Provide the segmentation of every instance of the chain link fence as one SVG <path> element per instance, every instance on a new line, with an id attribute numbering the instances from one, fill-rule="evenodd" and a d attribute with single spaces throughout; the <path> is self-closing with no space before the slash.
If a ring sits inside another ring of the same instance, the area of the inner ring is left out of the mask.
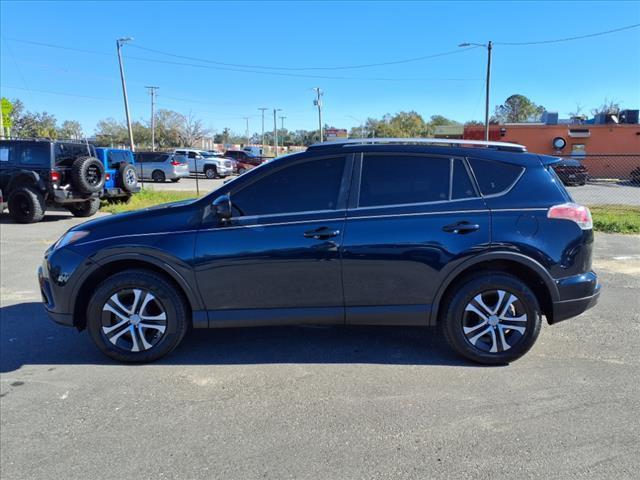
<path id="1" fill-rule="evenodd" d="M 575 201 L 587 205 L 619 205 L 640 206 L 640 153 L 638 154 L 617 154 L 609 155 L 601 154 L 570 156 L 563 157 L 563 161 L 555 165 L 554 168 L 563 182 L 567 187 Z"/>

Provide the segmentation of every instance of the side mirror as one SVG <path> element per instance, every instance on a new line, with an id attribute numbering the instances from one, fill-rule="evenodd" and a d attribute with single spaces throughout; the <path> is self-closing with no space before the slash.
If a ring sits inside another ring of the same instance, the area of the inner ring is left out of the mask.
<path id="1" fill-rule="evenodd" d="M 232 218 L 232 207 L 230 197 L 227 195 L 222 195 L 214 200 L 212 204 L 212 210 L 215 215 L 222 221 L 226 221 Z"/>

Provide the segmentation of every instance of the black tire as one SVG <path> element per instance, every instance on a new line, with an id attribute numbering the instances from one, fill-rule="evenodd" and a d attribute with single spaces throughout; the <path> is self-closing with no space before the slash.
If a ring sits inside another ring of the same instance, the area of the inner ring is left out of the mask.
<path id="1" fill-rule="evenodd" d="M 72 182 L 76 189 L 84 193 L 96 193 L 103 189 L 105 181 L 105 172 L 104 165 L 97 159 L 93 157 L 85 156 L 76 159 L 73 164 L 71 172 Z"/>
<path id="2" fill-rule="evenodd" d="M 180 181 L 180 178 L 175 178 L 170 180 L 172 181 L 170 182 L 177 183 Z"/>
<path id="3" fill-rule="evenodd" d="M 25 224 L 30 223 L 35 223 L 41 221 L 44 215 L 46 209 L 44 197 L 41 193 L 29 187 L 18 187 L 11 192 L 8 199 L 8 207 L 10 215 L 16 222 Z"/>
<path id="4" fill-rule="evenodd" d="M 143 363 L 155 361 L 171 352 L 182 340 L 188 328 L 187 306 L 179 292 L 162 276 L 146 270 L 126 270 L 109 277 L 100 284 L 90 300 L 87 312 L 87 327 L 93 341 L 104 354 L 117 361 L 129 363 Z M 132 296 L 135 289 L 141 290 L 138 306 L 144 306 L 146 294 L 151 293 L 154 298 L 145 309 L 131 316 L 135 320 L 122 324 L 123 328 L 108 330 L 122 321 L 110 311 L 103 310 L 108 304 L 112 309 L 115 304 L 110 300 L 115 294 L 124 305 L 123 297 L 119 292 L 131 291 Z M 157 313 L 158 309 L 165 314 L 164 331 L 148 328 L 143 332 L 139 325 L 146 321 L 138 316 L 149 310 L 149 305 L 157 309 L 153 313 Z M 110 338 L 119 335 L 114 344 L 106 335 L 116 332 Z M 136 338 L 135 343 L 132 339 L 132 332 Z M 150 344 L 149 348 L 145 347 L 144 342 Z M 149 333 L 156 336 L 149 338 Z M 137 344 L 138 350 L 134 351 Z"/>
<path id="5" fill-rule="evenodd" d="M 464 280 L 456 286 L 454 293 L 445 301 L 441 319 L 443 333 L 450 346 L 458 353 L 464 357 L 475 362 L 489 365 L 506 364 L 523 356 L 535 343 L 541 328 L 541 311 L 537 298 L 526 284 L 514 276 L 497 272 L 488 272 Z M 476 301 L 479 295 L 485 306 L 495 307 L 494 315 L 486 315 L 487 323 L 472 309 L 484 310 Z M 499 313 L 507 303 L 510 311 Z M 504 292 L 504 296 L 500 298 L 499 291 Z M 517 299 L 511 303 L 511 295 Z M 492 322 L 499 323 L 492 326 Z M 475 337 L 475 344 L 471 342 Z M 487 332 L 480 336 L 483 331 Z"/>
<path id="6" fill-rule="evenodd" d="M 152 173 L 152 180 L 156 183 L 163 183 L 166 181 L 166 177 L 164 173 L 160 170 L 154 170 Z"/>
<path id="7" fill-rule="evenodd" d="M 218 178 L 217 168 L 214 166 L 206 166 L 204 169 L 204 174 L 207 179 L 213 179 Z"/>
<path id="8" fill-rule="evenodd" d="M 138 179 L 135 168 L 132 164 L 128 163 L 121 163 L 119 167 L 118 186 L 123 190 L 127 192 L 133 192 L 136 188 L 138 184 Z"/>
<path id="9" fill-rule="evenodd" d="M 100 205 L 100 198 L 93 198 L 84 202 L 76 202 L 68 205 L 67 208 L 74 216 L 79 217 L 90 217 L 94 215 L 99 211 Z"/>
<path id="10" fill-rule="evenodd" d="M 247 170 L 244 168 L 242 167 L 238 169 L 238 175 L 240 175 L 244 174 Z"/>

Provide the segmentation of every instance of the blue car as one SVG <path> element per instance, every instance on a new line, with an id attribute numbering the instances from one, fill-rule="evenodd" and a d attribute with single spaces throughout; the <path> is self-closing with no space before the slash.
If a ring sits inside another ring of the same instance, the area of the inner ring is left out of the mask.
<path id="1" fill-rule="evenodd" d="M 96 148 L 96 156 L 103 164 L 105 168 L 105 182 L 103 192 L 101 197 L 106 199 L 110 202 L 127 202 L 133 194 L 140 191 L 137 174 L 134 166 L 135 162 L 134 156 L 130 150 L 107 148 Z"/>

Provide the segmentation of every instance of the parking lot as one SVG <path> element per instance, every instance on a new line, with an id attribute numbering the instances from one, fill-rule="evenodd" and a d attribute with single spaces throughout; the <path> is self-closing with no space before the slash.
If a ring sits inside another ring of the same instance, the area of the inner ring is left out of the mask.
<path id="1" fill-rule="evenodd" d="M 417 478 L 636 478 L 640 464 L 637 414 L 640 409 L 640 236 L 596 235 L 595 266 L 605 287 L 599 305 L 580 317 L 545 329 L 530 354 L 510 366 L 490 368 L 467 363 L 450 353 L 434 331 L 417 328 L 288 328 L 193 331 L 173 354 L 157 364 L 138 366 L 117 365 L 100 354 L 86 334 L 57 326 L 47 319 L 40 304 L 35 272 L 46 246 L 79 220 L 63 212 L 32 225 L 14 225 L 5 214 L 1 219 L 0 361 L 1 449 L 2 477 L 7 479 L 196 478 Z"/>

